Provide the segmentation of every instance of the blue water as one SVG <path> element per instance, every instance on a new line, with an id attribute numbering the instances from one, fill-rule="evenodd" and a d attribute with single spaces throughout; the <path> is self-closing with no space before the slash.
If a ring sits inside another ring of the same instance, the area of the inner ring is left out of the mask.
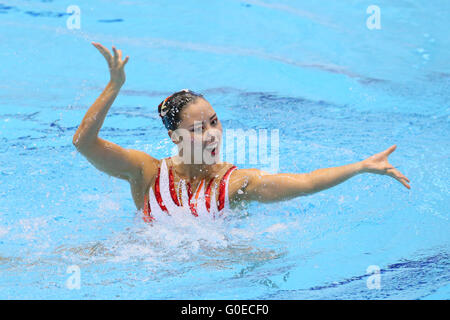
<path id="1" fill-rule="evenodd" d="M 366 25 L 368 1 L 291 1 L 285 0 L 209 1 L 0 1 L 0 298 L 5 299 L 374 299 L 450 299 L 449 217 L 450 55 L 450 3 L 446 0 L 420 1 L 376 1 L 381 10 L 381 30 L 369 30 Z M 190 217 L 149 227 L 138 218 L 127 183 L 99 172 L 74 150 L 71 139 L 84 114 L 109 80 L 106 64 L 90 42 L 119 47 L 129 58 L 126 83 L 106 119 L 100 136 L 123 146 L 143 150 L 158 158 L 170 155 L 171 144 L 155 110 L 158 103 L 169 94 L 186 87 L 202 93 L 215 108 L 225 128 L 280 130 L 280 172 L 304 172 L 358 161 L 397 143 L 397 148 L 389 160 L 411 180 L 411 191 L 389 177 L 363 174 L 323 192 L 282 203 L 266 205 L 255 204 L 225 220 L 200 222 Z M 81 8 L 81 29 L 68 30 L 66 7 L 75 4 Z M 67 268 L 73 264 L 80 268 L 80 289 L 69 289 Z M 380 266 L 380 289 L 368 289 L 368 266 Z"/>

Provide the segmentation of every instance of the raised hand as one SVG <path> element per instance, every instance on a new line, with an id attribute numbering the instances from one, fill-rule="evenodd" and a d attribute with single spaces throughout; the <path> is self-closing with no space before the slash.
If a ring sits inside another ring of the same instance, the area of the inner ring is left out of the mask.
<path id="1" fill-rule="evenodd" d="M 129 59 L 129 55 L 122 61 L 122 50 L 117 50 L 115 46 L 112 47 L 113 53 L 115 55 L 111 55 L 110 51 L 105 47 L 99 43 L 92 42 L 92 43 L 104 57 L 107 62 L 109 68 L 110 74 L 110 80 L 113 84 L 121 86 L 124 84 L 126 78 L 124 68 Z"/>
<path id="2" fill-rule="evenodd" d="M 391 165 L 388 161 L 388 157 L 396 148 L 396 144 L 387 149 L 366 159 L 362 161 L 364 170 L 366 172 L 390 176 L 394 178 L 404 185 L 406 188 L 410 189 L 409 183 L 409 179 L 405 176 L 397 169 Z"/>

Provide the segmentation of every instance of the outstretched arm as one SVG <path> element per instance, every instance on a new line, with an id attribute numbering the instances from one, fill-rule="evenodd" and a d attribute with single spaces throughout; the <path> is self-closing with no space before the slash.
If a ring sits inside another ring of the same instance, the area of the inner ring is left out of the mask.
<path id="1" fill-rule="evenodd" d="M 269 174 L 256 169 L 245 169 L 237 171 L 233 180 L 234 189 L 240 189 L 244 192 L 236 192 L 234 197 L 243 200 L 254 200 L 262 202 L 273 202 L 290 199 L 299 196 L 312 194 L 332 187 L 343 182 L 356 175 L 362 173 L 372 173 L 391 176 L 403 184 L 406 188 L 410 189 L 409 180 L 400 171 L 395 168 L 388 162 L 387 157 L 395 150 L 396 144 L 389 148 L 362 161 L 346 165 L 315 170 L 309 173 L 299 174 Z"/>
<path id="2" fill-rule="evenodd" d="M 91 43 L 97 48 L 107 61 L 110 72 L 110 80 L 106 87 L 87 112 L 73 137 L 73 143 L 79 152 L 85 156 L 95 167 L 109 175 L 135 182 L 141 178 L 144 163 L 150 164 L 147 168 L 157 167 L 157 160 L 143 152 L 124 148 L 98 137 L 99 131 L 111 106 L 125 81 L 125 75 L 124 68 L 129 58 L 128 56 L 122 61 L 122 52 L 113 47 L 113 56 L 106 47 L 98 43 Z"/>

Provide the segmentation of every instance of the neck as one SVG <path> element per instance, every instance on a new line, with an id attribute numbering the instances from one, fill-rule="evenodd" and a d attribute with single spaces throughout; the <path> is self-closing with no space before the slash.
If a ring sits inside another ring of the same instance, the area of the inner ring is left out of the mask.
<path id="1" fill-rule="evenodd" d="M 190 181 L 195 180 L 200 180 L 208 177 L 214 172 L 215 164 L 185 164 L 178 155 L 171 158 L 174 164 L 174 168 L 177 174 L 182 177 Z"/>

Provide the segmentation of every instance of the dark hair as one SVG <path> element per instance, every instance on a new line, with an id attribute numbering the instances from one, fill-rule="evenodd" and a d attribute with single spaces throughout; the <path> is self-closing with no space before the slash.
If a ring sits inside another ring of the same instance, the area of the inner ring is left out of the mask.
<path id="1" fill-rule="evenodd" d="M 180 122 L 180 114 L 184 106 L 188 105 L 189 103 L 193 102 L 199 98 L 203 98 L 203 95 L 192 91 L 188 89 L 184 89 L 171 95 L 161 102 L 158 107 L 158 112 L 162 120 L 165 127 L 169 130 L 176 130 Z"/>

